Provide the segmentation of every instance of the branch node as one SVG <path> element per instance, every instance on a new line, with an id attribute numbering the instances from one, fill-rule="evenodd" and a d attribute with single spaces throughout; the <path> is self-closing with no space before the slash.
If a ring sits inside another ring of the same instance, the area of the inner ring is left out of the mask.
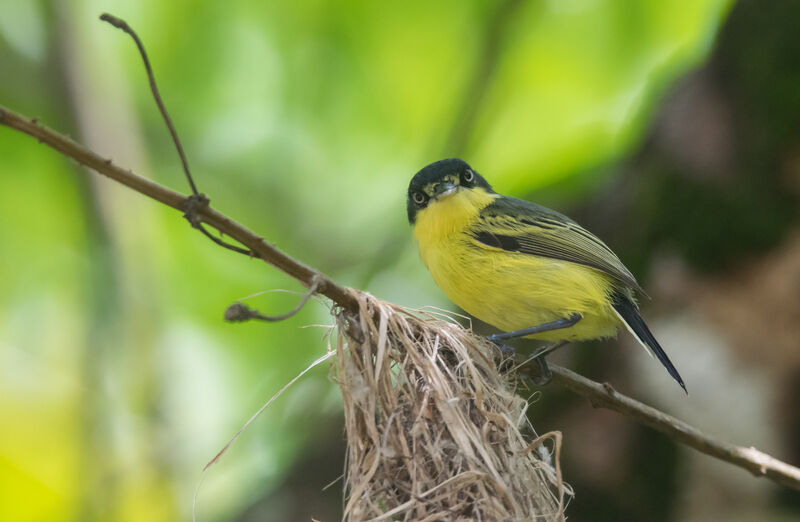
<path id="1" fill-rule="evenodd" d="M 201 215 L 209 209 L 209 198 L 204 194 L 194 194 L 187 197 L 182 204 L 182 208 L 184 211 L 184 216 L 194 229 L 198 230 L 218 245 L 235 252 L 253 257 L 260 257 L 254 251 L 231 244 L 211 234 L 203 225 L 203 219 Z"/>
<path id="2" fill-rule="evenodd" d="M 315 293 L 324 293 L 327 288 L 328 281 L 319 274 L 314 274 L 311 280 L 311 284 L 315 289 Z"/>
<path id="3" fill-rule="evenodd" d="M 200 214 L 204 210 L 208 209 L 210 201 L 208 197 L 204 194 L 194 194 L 187 197 L 183 205 L 184 215 L 183 217 L 189 221 L 193 228 L 200 228 L 202 221 Z"/>

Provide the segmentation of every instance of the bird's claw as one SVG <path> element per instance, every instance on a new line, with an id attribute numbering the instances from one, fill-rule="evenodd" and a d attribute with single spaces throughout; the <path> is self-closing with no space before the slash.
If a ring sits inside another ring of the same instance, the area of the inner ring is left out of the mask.
<path id="1" fill-rule="evenodd" d="M 500 371 L 505 372 L 509 371 L 512 368 L 515 361 L 516 351 L 514 347 L 509 345 L 503 344 L 500 340 L 496 338 L 496 335 L 491 335 L 486 338 L 500 349 L 501 355 L 501 361 L 498 367 Z"/>
<path id="2" fill-rule="evenodd" d="M 552 378 L 552 373 L 549 368 L 543 354 L 529 356 L 528 361 L 532 361 L 536 363 L 539 371 L 531 371 L 527 372 L 533 383 L 539 386 L 543 386 L 549 383 Z M 486 338 L 500 349 L 502 356 L 502 360 L 498 369 L 502 372 L 510 371 L 518 361 L 516 349 L 512 346 L 504 344 L 493 335 L 491 335 Z"/>
<path id="3" fill-rule="evenodd" d="M 538 371 L 535 375 L 531 375 L 532 382 L 538 386 L 543 386 L 549 383 L 552 379 L 552 373 L 544 357 L 535 357 L 534 360 L 538 367 Z"/>

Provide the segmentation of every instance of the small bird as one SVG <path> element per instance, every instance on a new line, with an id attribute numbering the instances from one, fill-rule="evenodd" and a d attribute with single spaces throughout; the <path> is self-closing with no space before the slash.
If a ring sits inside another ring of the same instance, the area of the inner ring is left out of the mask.
<path id="1" fill-rule="evenodd" d="M 619 326 L 625 326 L 651 355 L 655 356 L 686 392 L 682 378 L 641 317 L 635 298 L 637 292 L 644 293 L 631 273 L 608 246 L 568 217 L 537 204 L 496 193 L 482 176 L 462 160 L 453 158 L 435 162 L 423 168 L 411 180 L 408 191 L 407 210 L 421 258 L 437 284 L 452 301 L 473 316 L 505 332 L 489 337 L 495 342 L 518 337 L 560 342 L 587 340 L 615 336 Z"/>

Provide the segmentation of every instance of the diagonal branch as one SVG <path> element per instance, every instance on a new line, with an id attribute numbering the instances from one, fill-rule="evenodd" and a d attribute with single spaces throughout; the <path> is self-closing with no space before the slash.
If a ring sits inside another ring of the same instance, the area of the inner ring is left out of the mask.
<path id="1" fill-rule="evenodd" d="M 597 383 L 566 369 L 550 365 L 555 381 L 577 394 L 589 399 L 593 406 L 608 408 L 664 433 L 676 441 L 702 452 L 794 489 L 800 490 L 800 469 L 753 448 L 740 447 L 711 437 L 682 421 L 615 391 L 610 385 Z M 61 134 L 40 125 L 36 120 L 28 118 L 0 106 L 0 124 L 32 136 L 57 151 L 138 192 L 182 212 L 189 198 L 119 167 Z M 347 311 L 354 312 L 358 310 L 357 291 L 337 284 L 317 270 L 304 264 L 278 249 L 242 225 L 207 206 L 199 206 L 196 214 L 201 221 L 226 234 L 255 252 L 258 257 L 296 279 L 309 288 L 318 285 L 317 291 Z"/>
<path id="2" fill-rule="evenodd" d="M 0 106 L 0 124 L 27 134 L 79 163 L 140 193 L 181 212 L 185 211 L 189 198 L 166 187 L 146 179 L 116 165 L 109 159 L 104 158 L 80 145 L 69 138 L 38 123 L 36 119 L 27 118 L 15 112 Z M 270 244 L 252 231 L 206 205 L 196 207 L 196 215 L 198 219 L 246 246 L 261 259 L 296 279 L 309 288 L 317 277 L 318 283 L 317 292 L 329 298 L 344 309 L 357 311 L 358 305 L 352 289 L 340 286 L 319 271 L 293 258 Z"/>
<path id="3" fill-rule="evenodd" d="M 748 470 L 756 476 L 763 476 L 788 487 L 800 490 L 800 469 L 777 459 L 752 447 L 742 447 L 710 437 L 696 428 L 676 418 L 618 392 L 609 384 L 595 382 L 565 368 L 549 364 L 554 380 L 573 392 L 589 400 L 593 407 L 609 409 L 638 421 L 698 451 Z"/>

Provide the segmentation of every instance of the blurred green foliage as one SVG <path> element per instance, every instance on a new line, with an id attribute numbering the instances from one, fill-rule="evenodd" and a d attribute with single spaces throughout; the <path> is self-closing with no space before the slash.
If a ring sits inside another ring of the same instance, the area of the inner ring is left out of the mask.
<path id="1" fill-rule="evenodd" d="M 431 2 L 208 2 L 1 0 L 0 9 L 0 104 L 38 118 L 143 175 L 185 192 L 176 155 L 152 101 L 138 55 L 129 39 L 96 19 L 103 9 L 127 20 L 141 35 L 201 190 L 210 195 L 214 207 L 249 226 L 280 247 L 346 284 L 361 285 L 381 297 L 408 305 L 448 304 L 429 280 L 410 243 L 403 207 L 408 179 L 427 162 L 457 154 L 471 162 L 502 192 L 518 194 L 557 184 L 569 188 L 567 197 L 579 198 L 604 180 L 577 173 L 622 156 L 643 136 L 654 103 L 672 80 L 705 57 L 730 2 L 721 0 L 640 2 L 603 0 Z M 325 306 L 316 304 L 284 323 L 229 325 L 220 320 L 226 305 L 256 292 L 279 288 L 299 290 L 297 283 L 271 269 L 213 246 L 173 212 L 83 170 L 25 136 L 0 128 L 0 428 L 0 520 L 186 520 L 202 467 L 261 403 L 326 350 L 325 328 L 298 328 L 303 325 L 332 323 Z M 336 388 L 318 368 L 271 406 L 206 477 L 197 501 L 201 520 L 227 520 L 274 486 L 309 443 L 343 434 L 317 430 L 338 414 Z M 268 314 L 289 309 L 296 296 L 269 292 L 247 301 Z"/>

